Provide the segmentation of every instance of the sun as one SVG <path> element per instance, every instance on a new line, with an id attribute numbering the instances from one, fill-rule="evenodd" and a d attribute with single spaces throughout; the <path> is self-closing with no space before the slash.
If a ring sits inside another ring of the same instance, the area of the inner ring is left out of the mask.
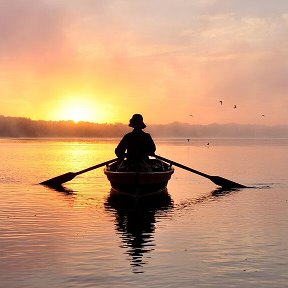
<path id="1" fill-rule="evenodd" d="M 58 107 L 54 110 L 52 118 L 56 120 L 68 120 L 73 121 L 77 123 L 81 121 L 88 122 L 95 122 L 100 123 L 109 122 L 109 112 L 107 108 L 100 104 L 95 100 L 91 96 L 90 98 L 82 96 L 72 97 L 68 97 L 62 98 L 60 102 L 59 100 Z"/>
<path id="2" fill-rule="evenodd" d="M 85 121 L 92 122 L 96 120 L 96 117 L 92 117 L 94 116 L 93 114 L 97 111 L 93 111 L 93 106 L 92 104 L 87 102 L 80 99 L 78 100 L 68 100 L 64 101 L 59 109 L 58 113 L 58 118 L 62 120 L 71 120 L 77 123 L 80 121 Z"/>
<path id="3" fill-rule="evenodd" d="M 68 121 L 74 121 L 75 123 L 82 122 L 90 122 L 102 124 L 107 123 L 114 123 L 118 121 L 119 117 L 119 113 L 115 104 L 111 100 L 110 94 L 102 92 L 80 91 L 65 91 L 59 91 L 59 94 L 57 96 L 57 100 L 53 101 L 47 103 L 47 115 L 49 120 L 59 121 L 63 120 Z"/>
<path id="4" fill-rule="evenodd" d="M 84 105 L 80 106 L 79 105 L 75 106 L 71 105 L 69 108 L 68 106 L 66 111 L 67 115 L 67 120 L 71 120 L 77 123 L 80 121 L 88 121 L 88 122 L 93 120 L 92 108 L 83 106 Z"/>

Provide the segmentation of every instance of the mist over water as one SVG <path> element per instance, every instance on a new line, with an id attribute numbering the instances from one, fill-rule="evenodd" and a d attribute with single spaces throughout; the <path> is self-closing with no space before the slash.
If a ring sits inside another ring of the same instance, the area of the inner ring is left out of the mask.
<path id="1" fill-rule="evenodd" d="M 120 137 L 129 131 L 128 125 L 123 123 L 105 124 L 100 124 L 88 122 L 80 122 L 76 123 L 72 121 L 47 121 L 39 120 L 37 121 L 26 118 L 0 116 L 0 137 L 15 137 L 19 138 L 28 137 L 44 138 L 51 137 L 103 137 L 112 137 L 110 138 Z M 199 125 L 188 123 L 173 122 L 165 124 L 150 124 L 146 130 L 154 136 L 152 137 L 167 138 L 224 138 L 288 138 L 288 125 L 255 125 L 253 124 L 247 125 L 231 123 L 225 124 L 219 124 L 215 123 L 207 125 Z"/>
<path id="2" fill-rule="evenodd" d="M 64 185 L 62 190 L 55 190 L 37 184 L 42 181 L 70 171 L 75 172 L 113 158 L 117 140 L 99 139 L 1 139 L 0 194 L 0 286 L 7 287 L 126 287 L 130 285 L 140 287 L 287 287 L 288 245 L 286 239 L 287 232 L 288 152 L 288 139 L 192 139 L 188 142 L 186 138 L 168 139 L 156 138 L 157 154 L 208 174 L 220 176 L 254 188 L 223 191 L 207 179 L 175 167 L 175 172 L 168 184 L 167 194 L 156 201 L 137 203 L 132 201 L 118 202 L 110 193 L 110 187 L 102 168 L 80 175 Z"/>

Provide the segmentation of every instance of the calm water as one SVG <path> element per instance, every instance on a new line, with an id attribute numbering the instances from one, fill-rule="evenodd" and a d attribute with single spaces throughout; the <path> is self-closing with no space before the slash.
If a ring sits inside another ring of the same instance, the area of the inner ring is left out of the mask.
<path id="1" fill-rule="evenodd" d="M 66 191 L 55 191 L 36 183 L 70 171 L 75 172 L 116 157 L 113 153 L 117 140 L 35 140 L 31 139 L 11 140 L 1 139 L 0 144 L 1 153 L 0 180 L 0 288 L 94 287 L 167 287 L 287 287 L 288 279 L 288 224 L 288 140 L 212 140 L 198 139 L 188 143 L 184 140 L 156 140 L 158 154 L 211 175 L 218 175 L 255 188 L 220 192 L 212 181 L 175 167 L 175 172 L 168 185 L 168 196 L 154 203 L 121 205 L 110 198 L 110 186 L 101 168 L 78 176 L 65 185 Z"/>

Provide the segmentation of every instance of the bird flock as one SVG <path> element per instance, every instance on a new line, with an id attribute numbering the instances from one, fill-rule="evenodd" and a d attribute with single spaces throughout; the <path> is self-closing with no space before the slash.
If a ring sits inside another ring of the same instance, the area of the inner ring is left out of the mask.
<path id="1" fill-rule="evenodd" d="M 219 100 L 219 102 L 222 106 L 223 105 L 223 101 L 221 100 Z M 237 107 L 236 103 L 235 105 L 234 103 L 233 109 L 236 109 Z M 261 114 L 262 117 L 265 117 L 265 114 Z"/>
<path id="2" fill-rule="evenodd" d="M 233 109 L 237 109 L 238 107 L 235 103 L 233 106 Z M 222 106 L 223 105 L 223 101 L 221 100 L 219 100 L 220 105 Z M 193 114 L 189 114 L 190 117 L 193 117 Z M 262 117 L 265 117 L 265 114 L 261 114 Z"/>
<path id="3" fill-rule="evenodd" d="M 237 109 L 238 108 L 237 104 L 234 104 L 233 107 L 233 109 Z M 223 100 L 218 100 L 221 106 L 223 105 Z M 193 117 L 193 114 L 189 114 L 189 117 Z M 261 114 L 261 117 L 265 117 L 265 114 Z M 208 141 L 207 146 L 208 148 L 210 144 L 210 143 Z M 191 140 L 188 138 L 187 141 L 188 142 Z"/>

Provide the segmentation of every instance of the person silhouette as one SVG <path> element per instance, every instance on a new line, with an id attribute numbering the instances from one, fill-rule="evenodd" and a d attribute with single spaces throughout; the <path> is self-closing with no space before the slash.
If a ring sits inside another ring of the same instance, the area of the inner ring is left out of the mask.
<path id="1" fill-rule="evenodd" d="M 148 171 L 150 170 L 148 162 L 150 156 L 154 155 L 156 148 L 155 144 L 150 134 L 143 131 L 146 127 L 145 123 L 143 122 L 143 118 L 141 114 L 134 114 L 129 122 L 129 127 L 133 127 L 133 130 L 125 135 L 121 140 L 115 149 L 115 153 L 119 159 L 124 159 L 126 155 L 127 161 L 128 169 L 132 171 Z"/>

